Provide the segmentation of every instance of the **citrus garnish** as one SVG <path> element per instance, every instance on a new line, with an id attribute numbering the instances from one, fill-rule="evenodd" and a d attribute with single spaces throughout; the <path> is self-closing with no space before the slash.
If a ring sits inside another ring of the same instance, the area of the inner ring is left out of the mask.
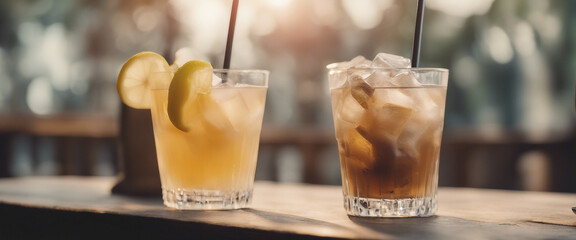
<path id="1" fill-rule="evenodd" d="M 129 59 L 123 66 L 119 74 L 117 81 L 117 90 L 122 101 L 130 107 L 138 109 L 149 109 L 151 105 L 151 94 L 149 89 L 152 84 L 152 81 L 164 81 L 166 86 L 170 80 L 169 78 L 170 74 L 161 75 L 167 77 L 151 77 L 156 73 L 170 73 L 170 67 L 165 59 L 161 56 L 152 52 L 140 52 Z"/>
<path id="2" fill-rule="evenodd" d="M 209 107 L 211 99 L 210 94 L 212 87 L 212 79 L 213 69 L 210 63 L 198 60 L 193 60 L 186 63 L 179 68 L 175 74 L 170 85 L 168 95 L 168 105 L 167 109 L 169 117 L 174 126 L 183 131 L 190 131 L 194 125 L 200 125 L 198 116 L 204 112 L 203 108 Z"/>

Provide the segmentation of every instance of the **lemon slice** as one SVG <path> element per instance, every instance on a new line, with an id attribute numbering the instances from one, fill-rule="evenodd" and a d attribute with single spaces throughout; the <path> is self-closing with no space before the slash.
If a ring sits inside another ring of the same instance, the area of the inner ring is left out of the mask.
<path id="1" fill-rule="evenodd" d="M 129 59 L 123 66 L 119 74 L 117 81 L 117 90 L 122 101 L 130 107 L 138 109 L 149 109 L 151 105 L 151 94 L 149 89 L 153 81 L 160 81 L 165 82 L 164 85 L 168 85 L 171 75 L 170 71 L 170 67 L 165 59 L 161 56 L 152 52 L 140 52 Z M 166 77 L 157 77 L 156 73 L 170 73 L 170 74 L 160 75 Z"/>
<path id="2" fill-rule="evenodd" d="M 174 75 L 169 87 L 167 111 L 170 119 L 174 126 L 183 131 L 189 132 L 195 125 L 200 124 L 198 116 L 202 114 L 210 101 L 210 93 L 212 89 L 212 79 L 213 69 L 210 63 L 198 60 L 192 60 L 181 66 Z"/>

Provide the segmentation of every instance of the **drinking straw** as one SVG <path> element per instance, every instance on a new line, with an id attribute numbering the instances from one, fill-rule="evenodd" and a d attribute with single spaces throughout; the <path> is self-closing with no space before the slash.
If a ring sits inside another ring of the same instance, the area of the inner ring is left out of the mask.
<path id="1" fill-rule="evenodd" d="M 418 0 L 417 12 L 417 16 L 415 28 L 415 32 L 413 42 L 412 61 L 412 67 L 418 67 L 419 65 L 420 48 L 421 44 L 421 37 L 423 21 L 424 9 L 424 0 Z"/>
<path id="2" fill-rule="evenodd" d="M 230 62 L 232 46 L 234 34 L 238 5 L 238 0 L 233 0 L 232 8 L 231 13 L 228 32 L 227 41 L 224 60 L 223 69 L 229 69 L 230 67 Z"/>

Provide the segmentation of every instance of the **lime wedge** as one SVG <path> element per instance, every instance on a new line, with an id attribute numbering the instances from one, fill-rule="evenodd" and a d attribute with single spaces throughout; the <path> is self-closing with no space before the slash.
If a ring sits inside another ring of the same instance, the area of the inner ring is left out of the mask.
<path id="1" fill-rule="evenodd" d="M 168 96 L 168 104 L 167 109 L 169 117 L 174 126 L 183 131 L 190 131 L 196 125 L 200 124 L 198 116 L 202 114 L 211 100 L 210 95 L 212 88 L 212 81 L 213 69 L 210 63 L 198 60 L 193 60 L 186 63 L 179 68 L 175 74 L 170 84 Z"/>

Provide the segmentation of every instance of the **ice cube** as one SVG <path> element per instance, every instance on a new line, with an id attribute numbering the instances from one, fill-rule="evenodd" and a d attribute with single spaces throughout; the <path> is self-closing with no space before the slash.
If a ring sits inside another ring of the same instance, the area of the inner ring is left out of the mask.
<path id="1" fill-rule="evenodd" d="M 368 60 L 364 57 L 362 56 L 358 56 L 347 62 L 341 62 L 329 64 L 327 67 L 329 69 L 333 69 L 337 68 L 342 69 L 346 69 L 354 67 L 358 68 L 361 67 L 369 67 L 371 63 L 372 62 Z"/>
<path id="2" fill-rule="evenodd" d="M 426 123 L 419 123 L 415 121 L 410 121 L 412 122 L 407 123 L 405 127 L 400 135 L 397 140 L 399 153 L 396 155 L 406 156 L 417 159 L 420 158 L 418 148 L 421 137 L 428 128 Z"/>
<path id="3" fill-rule="evenodd" d="M 341 129 L 344 135 L 338 139 L 339 147 L 340 154 L 347 160 L 342 163 L 346 164 L 346 168 L 351 168 L 355 171 L 372 168 L 375 163 L 376 157 L 375 159 L 374 150 L 375 150 L 372 144 L 355 130 L 355 128 L 348 127 Z"/>
<path id="4" fill-rule="evenodd" d="M 365 112 L 365 108 L 352 96 L 351 92 L 347 92 L 347 89 L 342 89 L 343 93 L 341 95 L 337 100 L 336 114 L 337 118 L 354 126 L 358 125 L 358 122 Z"/>
<path id="5" fill-rule="evenodd" d="M 212 85 L 213 87 L 217 87 L 222 84 L 222 79 L 218 76 L 215 74 L 213 74 L 212 81 Z"/>
<path id="6" fill-rule="evenodd" d="M 400 135 L 403 130 L 405 125 L 412 116 L 414 112 L 412 108 L 408 108 L 404 106 L 398 105 L 391 103 L 382 103 L 377 105 L 377 108 L 369 112 L 373 120 L 378 124 L 374 124 L 373 129 L 380 135 L 384 135 L 396 137 Z"/>
<path id="7" fill-rule="evenodd" d="M 388 71 L 375 71 L 370 75 L 365 78 L 365 81 L 372 86 L 379 87 L 421 87 L 422 85 L 416 78 L 412 72 L 408 70 L 402 70 L 398 72 L 394 70 Z"/>
<path id="8" fill-rule="evenodd" d="M 428 123 L 425 125 L 421 125 L 409 123 L 404 131 L 398 139 L 398 144 L 399 156 L 403 156 L 407 158 L 413 159 L 413 161 L 424 160 L 424 159 L 436 156 L 436 152 L 440 149 L 440 144 L 442 131 L 442 127 L 435 124 Z"/>
<path id="9" fill-rule="evenodd" d="M 379 89 L 372 98 L 373 104 L 377 107 L 381 107 L 386 105 L 394 105 L 399 106 L 405 108 L 412 109 L 416 108 L 416 104 L 415 100 L 412 95 L 408 92 L 401 89 Z"/>
<path id="10" fill-rule="evenodd" d="M 343 87 L 347 83 L 348 74 L 346 70 L 354 67 L 359 68 L 369 67 L 372 62 L 368 60 L 362 56 L 357 56 L 350 61 L 344 62 L 333 63 L 328 65 L 327 68 L 330 69 L 329 80 L 329 84 L 331 89 Z M 360 74 L 364 78 L 368 76 L 370 72 L 356 72 L 356 74 Z"/>
<path id="11" fill-rule="evenodd" d="M 243 127 L 248 125 L 248 121 L 250 121 L 250 116 L 246 116 L 250 114 L 250 109 L 239 90 L 234 88 L 219 88 L 217 89 L 213 89 L 211 96 L 214 102 L 213 108 L 220 110 L 218 111 L 215 110 L 213 115 L 209 116 L 213 118 L 207 119 L 208 120 L 214 122 L 222 129 L 232 127 L 234 131 L 240 131 Z M 215 115 L 219 113 L 221 115 Z"/>
<path id="12" fill-rule="evenodd" d="M 390 72 L 384 71 L 375 71 L 370 75 L 368 76 L 363 80 L 367 83 L 372 86 L 379 87 L 395 87 L 394 85 L 390 84 L 390 79 L 394 76 L 390 75 Z"/>
<path id="13" fill-rule="evenodd" d="M 212 98 L 222 113 L 225 120 L 221 126 L 232 128 L 235 132 L 244 131 L 250 131 L 261 126 L 262 115 L 264 110 L 264 104 L 266 92 L 264 88 L 249 87 L 241 88 L 237 87 L 233 88 L 215 88 L 212 92 Z M 221 86 L 226 85 L 227 83 L 220 85 Z"/>
<path id="14" fill-rule="evenodd" d="M 367 60 L 362 56 L 358 56 L 349 62 L 350 68 L 366 68 L 370 67 L 371 61 Z M 359 78 L 364 79 L 369 76 L 370 76 L 371 72 L 372 71 L 366 70 L 353 70 L 351 74 L 355 77 L 361 77 Z"/>
<path id="15" fill-rule="evenodd" d="M 373 67 L 394 68 L 410 68 L 411 66 L 411 60 L 407 58 L 405 58 L 401 56 L 384 53 L 378 53 L 372 62 L 371 66 Z"/>
<path id="16" fill-rule="evenodd" d="M 351 157 L 357 159 L 367 162 L 368 161 L 374 161 L 373 148 L 372 144 L 354 129 L 350 129 L 346 131 L 346 135 L 342 140 L 343 142 L 344 152 L 347 157 Z"/>
<path id="17" fill-rule="evenodd" d="M 368 103 L 374 93 L 375 90 L 359 76 L 358 75 L 354 75 L 350 77 L 349 82 L 351 90 L 351 94 L 354 99 L 364 108 L 368 108 Z"/>
<path id="18" fill-rule="evenodd" d="M 349 62 L 350 67 L 359 68 L 368 67 L 371 65 L 371 61 L 366 59 L 366 58 L 362 56 L 358 56 L 354 58 Z"/>
<path id="19" fill-rule="evenodd" d="M 364 122 L 355 129 L 360 136 L 364 137 L 373 147 L 373 153 L 374 159 L 390 159 L 394 157 L 396 146 L 396 137 L 389 134 L 383 133 L 378 129 L 381 125 L 376 121 L 370 122 Z M 378 164 L 375 161 L 374 164 Z M 373 166 L 367 165 L 373 167 Z"/>
<path id="20" fill-rule="evenodd" d="M 379 138 L 386 138 L 386 141 L 390 140 L 394 141 L 402 131 L 403 128 L 407 121 L 412 117 L 414 110 L 414 104 L 412 100 L 398 89 L 380 89 L 374 93 L 370 101 L 368 109 L 357 124 L 366 130 L 366 132 Z M 377 138 L 375 137 L 364 136 L 371 141 Z"/>
<path id="21" fill-rule="evenodd" d="M 226 104 L 222 104 L 214 99 L 213 96 L 207 95 L 204 98 L 197 100 L 201 107 L 201 110 L 198 117 L 202 116 L 204 119 L 203 123 L 206 129 L 215 128 L 219 130 L 226 130 L 232 128 L 232 122 L 222 106 L 226 106 Z"/>
<path id="22" fill-rule="evenodd" d="M 241 126 L 239 125 L 235 128 L 246 128 L 246 130 L 251 130 L 261 128 L 261 123 L 265 108 L 264 107 L 266 99 L 266 89 L 262 88 L 248 87 L 240 92 L 240 95 L 242 98 L 246 107 L 248 108 L 248 112 L 244 113 L 244 117 L 248 120 L 245 122 L 248 126 Z"/>
<path id="23" fill-rule="evenodd" d="M 331 89 L 341 88 L 344 87 L 347 82 L 347 73 L 346 71 L 336 70 L 331 70 L 329 76 L 329 85 Z"/>
<path id="24" fill-rule="evenodd" d="M 377 147 L 374 148 L 374 156 L 378 158 L 384 158 L 388 159 L 394 157 L 396 153 L 397 140 L 406 123 L 410 118 L 413 112 L 412 109 L 406 108 L 388 103 L 380 103 L 378 107 L 370 110 L 363 116 L 356 128 L 357 132 L 372 144 Z"/>
<path id="25" fill-rule="evenodd" d="M 391 87 L 421 87 L 422 85 L 416 78 L 411 71 L 402 71 L 396 75 L 388 81 Z"/>
<path id="26" fill-rule="evenodd" d="M 414 100 L 416 113 L 414 115 L 406 125 L 398 140 L 400 150 L 403 154 L 418 158 L 423 157 L 418 155 L 418 153 L 422 154 L 422 151 L 417 149 L 425 146 L 422 144 L 431 144 L 425 142 L 435 141 L 439 141 L 442 132 L 443 120 L 443 104 L 439 104 L 435 98 L 442 98 L 442 88 L 412 88 L 414 89 L 404 91 Z"/>
<path id="27" fill-rule="evenodd" d="M 241 96 L 247 107 L 248 107 L 251 114 L 258 113 L 262 112 L 263 111 L 263 107 L 265 103 L 266 97 L 266 89 L 262 88 L 254 87 L 247 87 L 243 90 L 239 91 Z"/>
<path id="28" fill-rule="evenodd" d="M 446 88 L 430 88 L 435 90 L 430 90 L 429 93 L 430 98 L 436 105 L 440 106 L 444 106 L 445 104 L 446 92 Z"/>
<path id="29" fill-rule="evenodd" d="M 418 88 L 409 88 L 402 91 L 406 96 L 412 99 L 414 103 L 414 107 L 419 113 L 417 119 L 423 123 L 427 123 L 431 124 L 439 121 L 443 121 L 443 109 L 444 103 L 440 101 L 443 100 L 445 95 L 445 89 L 441 88 L 431 87 L 422 87 Z"/>

